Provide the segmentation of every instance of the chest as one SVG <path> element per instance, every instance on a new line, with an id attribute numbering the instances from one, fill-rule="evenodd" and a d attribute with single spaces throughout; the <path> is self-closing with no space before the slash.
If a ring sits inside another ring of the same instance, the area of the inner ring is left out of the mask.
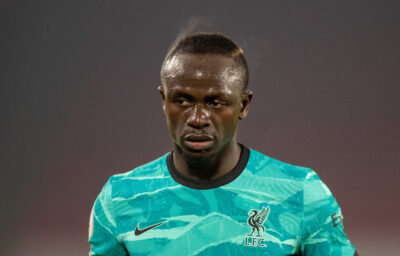
<path id="1" fill-rule="evenodd" d="M 290 196 L 285 196 L 256 189 L 225 187 L 208 190 L 195 190 L 178 185 L 143 194 L 124 200 L 114 202 L 114 207 L 117 211 L 117 226 L 118 238 L 132 255 L 215 255 L 220 254 L 227 255 L 291 255 L 296 252 L 301 232 L 302 207 L 300 194 L 295 193 Z"/>

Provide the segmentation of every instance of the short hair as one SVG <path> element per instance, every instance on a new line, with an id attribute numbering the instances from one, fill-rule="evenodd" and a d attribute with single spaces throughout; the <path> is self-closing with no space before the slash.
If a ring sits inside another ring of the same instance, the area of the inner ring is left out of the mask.
<path id="1" fill-rule="evenodd" d="M 221 55 L 232 58 L 237 66 L 243 71 L 243 91 L 247 89 L 249 78 L 249 72 L 248 68 L 247 63 L 243 54 L 243 50 L 235 43 L 231 39 L 224 35 L 220 33 L 206 33 L 202 32 L 189 35 L 179 40 L 172 45 L 170 49 L 167 53 L 162 66 L 161 71 L 161 81 L 163 81 L 164 76 L 163 72 L 166 62 L 174 56 L 178 54 L 216 54 Z"/>

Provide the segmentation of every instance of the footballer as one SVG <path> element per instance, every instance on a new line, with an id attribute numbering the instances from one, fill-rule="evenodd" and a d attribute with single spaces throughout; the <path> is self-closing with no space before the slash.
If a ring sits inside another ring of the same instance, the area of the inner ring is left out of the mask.
<path id="1" fill-rule="evenodd" d="M 349 256 L 358 255 L 343 230 L 343 216 L 340 208 L 330 191 L 313 170 L 279 161 L 238 142 L 236 137 L 238 122 L 247 117 L 253 94 L 248 88 L 249 72 L 242 49 L 228 37 L 219 33 L 196 33 L 185 37 L 173 44 L 166 56 L 161 69 L 161 84 L 158 88 L 167 125 L 173 144 L 172 150 L 159 158 L 125 173 L 117 174 L 110 177 L 95 201 L 90 220 L 89 241 L 91 245 L 90 256 L 162 255 L 171 256 L 203 255 L 340 255 Z"/>

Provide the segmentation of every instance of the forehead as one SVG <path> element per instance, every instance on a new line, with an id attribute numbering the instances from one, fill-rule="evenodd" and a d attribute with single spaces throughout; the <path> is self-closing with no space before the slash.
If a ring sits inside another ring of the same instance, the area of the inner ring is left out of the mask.
<path id="1" fill-rule="evenodd" d="M 228 87 L 232 90 L 236 87 L 241 88 L 243 81 L 243 71 L 235 62 L 233 58 L 215 54 L 177 54 L 165 62 L 163 69 L 163 78 L 164 84 L 170 87 L 171 85 L 176 86 L 181 86 L 196 85 L 197 87 L 200 85 L 207 85 L 217 87 Z"/>

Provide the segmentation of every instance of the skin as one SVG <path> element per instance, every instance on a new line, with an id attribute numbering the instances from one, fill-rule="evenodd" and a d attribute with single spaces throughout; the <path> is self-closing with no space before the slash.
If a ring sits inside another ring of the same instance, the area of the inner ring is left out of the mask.
<path id="1" fill-rule="evenodd" d="M 233 169 L 240 157 L 240 148 L 236 140 L 236 135 L 238 120 L 245 118 L 248 113 L 252 95 L 251 90 L 243 91 L 243 71 L 237 66 L 232 58 L 215 54 L 185 54 L 176 55 L 162 67 L 162 85 L 158 87 L 162 100 L 162 107 L 166 118 L 168 129 L 173 140 L 174 144 L 173 160 L 176 168 L 183 176 L 195 180 L 210 180 L 220 177 Z"/>

